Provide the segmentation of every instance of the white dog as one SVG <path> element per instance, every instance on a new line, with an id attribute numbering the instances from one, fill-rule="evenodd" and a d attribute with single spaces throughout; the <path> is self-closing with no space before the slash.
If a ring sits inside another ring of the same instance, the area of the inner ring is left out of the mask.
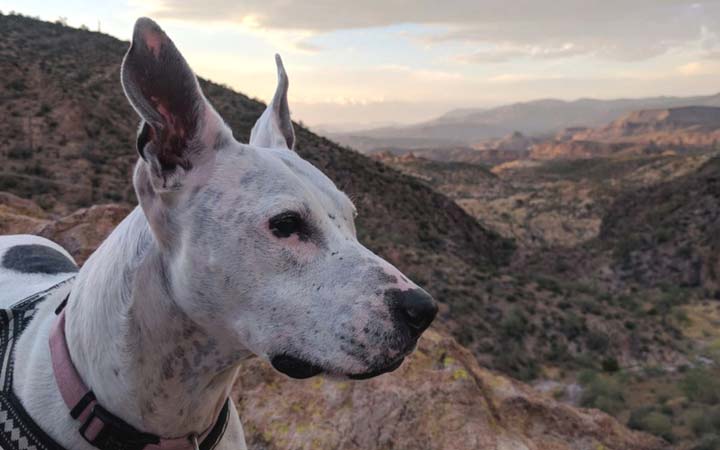
<path id="1" fill-rule="evenodd" d="M 278 91 L 252 131 L 249 145 L 241 144 L 204 97 L 194 74 L 167 35 L 152 20 L 141 18 L 135 25 L 133 40 L 122 64 L 122 86 L 142 121 L 136 144 L 140 155 L 132 181 L 140 204 L 113 232 L 79 271 L 66 251 L 48 240 L 30 236 L 0 237 L 0 334 L 1 342 L 0 446 L 9 449 L 245 449 L 243 430 L 229 395 L 239 364 L 253 354 L 269 360 L 276 369 L 296 379 L 321 374 L 363 379 L 396 369 L 438 312 L 434 300 L 395 268 L 362 246 L 356 239 L 353 204 L 327 177 L 292 151 L 295 139 L 287 102 L 288 79 L 278 56 Z"/>

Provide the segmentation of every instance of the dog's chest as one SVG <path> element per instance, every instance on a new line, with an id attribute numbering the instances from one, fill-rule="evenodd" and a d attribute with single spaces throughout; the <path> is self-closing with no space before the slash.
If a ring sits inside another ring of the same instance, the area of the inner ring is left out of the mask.
<path id="1" fill-rule="evenodd" d="M 23 354 L 23 348 L 17 344 L 21 336 L 42 306 L 55 305 L 59 304 L 68 292 L 72 280 L 67 280 L 46 290 L 19 300 L 13 305 L 0 310 L 0 448 L 7 450 L 64 450 L 33 421 L 21 402 L 13 387 L 13 381 L 15 373 L 16 361 L 29 357 Z"/>

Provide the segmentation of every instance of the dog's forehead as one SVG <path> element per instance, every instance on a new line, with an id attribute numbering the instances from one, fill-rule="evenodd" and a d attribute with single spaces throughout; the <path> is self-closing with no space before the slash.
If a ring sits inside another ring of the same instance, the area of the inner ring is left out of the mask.
<path id="1" fill-rule="evenodd" d="M 252 190 L 257 195 L 271 199 L 275 196 L 286 198 L 294 197 L 299 202 L 305 203 L 312 198 L 330 213 L 339 215 L 350 221 L 355 213 L 355 208 L 348 196 L 337 187 L 324 173 L 293 151 L 285 149 L 267 149 L 244 144 L 225 149 L 225 157 L 219 160 L 219 171 L 223 184 L 233 179 L 239 180 L 233 187 L 242 191 Z"/>
<path id="2" fill-rule="evenodd" d="M 318 198 L 328 200 L 330 204 L 325 206 L 347 216 L 346 219 L 351 219 L 355 212 L 355 208 L 348 196 L 336 186 L 334 182 L 327 177 L 323 172 L 307 161 L 302 158 L 295 152 L 282 149 L 271 150 L 272 154 L 278 158 L 299 180 L 303 181 L 305 186 L 309 187 Z"/>

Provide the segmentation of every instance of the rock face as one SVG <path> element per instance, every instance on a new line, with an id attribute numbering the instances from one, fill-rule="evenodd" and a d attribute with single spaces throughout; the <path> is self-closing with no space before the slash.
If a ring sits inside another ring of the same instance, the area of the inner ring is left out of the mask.
<path id="1" fill-rule="evenodd" d="M 596 410 L 583 410 L 560 403 L 533 390 L 529 386 L 481 368 L 469 351 L 463 348 L 451 338 L 430 329 L 422 338 L 418 350 L 395 372 L 362 382 L 338 381 L 316 378 L 303 381 L 292 380 L 276 372 L 266 363 L 256 358 L 243 364 L 234 393 L 250 449 L 262 450 L 321 450 L 325 449 L 356 450 L 394 449 L 399 450 L 463 450 L 467 449 L 498 450 L 533 450 L 664 449 L 664 442 L 645 434 L 630 431 L 609 416 Z"/>
<path id="2" fill-rule="evenodd" d="M 78 264 L 83 264 L 92 253 L 102 242 L 122 219 L 129 214 L 132 208 L 127 206 L 112 204 L 104 204 L 81 209 L 63 218 L 50 222 L 35 229 L 33 234 L 37 234 L 49 238 L 64 247 L 75 259 Z"/>
<path id="3" fill-rule="evenodd" d="M 5 192 L 0 192 L 0 234 L 19 234 L 28 233 L 41 226 L 48 223 L 47 216 L 45 212 L 32 201 L 18 197 L 12 194 Z"/>
<path id="4" fill-rule="evenodd" d="M 92 253 L 102 242 L 122 219 L 133 209 L 129 206 L 113 204 L 96 205 L 89 208 L 84 208 L 59 219 L 53 220 L 39 207 L 33 202 L 5 192 L 0 192 L 0 234 L 33 234 L 43 236 L 56 242 L 65 248 L 75 259 L 78 264 L 83 264 Z"/>
<path id="5" fill-rule="evenodd" d="M 581 130 L 573 135 L 570 139 L 578 141 L 623 142 L 646 143 L 663 146 L 702 147 L 716 147 L 720 134 L 720 108 L 699 106 L 634 111 L 621 117 L 606 126 L 593 129 Z"/>
<path id="6" fill-rule="evenodd" d="M 530 158 L 538 160 L 563 159 L 574 159 L 589 158 L 606 157 L 618 154 L 631 146 L 627 144 L 614 144 L 585 140 L 557 141 L 549 140 L 533 146 L 530 154 Z"/>

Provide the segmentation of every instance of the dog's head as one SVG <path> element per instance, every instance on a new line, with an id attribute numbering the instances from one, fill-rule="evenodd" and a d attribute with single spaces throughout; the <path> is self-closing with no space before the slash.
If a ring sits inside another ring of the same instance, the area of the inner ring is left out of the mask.
<path id="1" fill-rule="evenodd" d="M 278 86 L 274 97 L 253 128 L 249 145 L 237 143 L 226 125 L 204 97 L 194 74 L 167 35 L 150 19 L 137 20 L 133 40 L 123 62 L 121 77 L 126 95 L 143 120 L 136 142 L 140 156 L 133 179 L 138 198 L 165 260 L 167 287 L 177 304 L 193 320 L 225 345 L 245 349 L 270 360 L 277 370 L 299 379 L 321 373 L 365 378 L 396 369 L 435 316 L 438 308 L 430 296 L 388 263 L 358 243 L 354 222 L 356 211 L 351 201 L 320 171 L 293 152 L 295 137 L 287 102 L 288 81 L 281 60 L 277 56 Z"/>

